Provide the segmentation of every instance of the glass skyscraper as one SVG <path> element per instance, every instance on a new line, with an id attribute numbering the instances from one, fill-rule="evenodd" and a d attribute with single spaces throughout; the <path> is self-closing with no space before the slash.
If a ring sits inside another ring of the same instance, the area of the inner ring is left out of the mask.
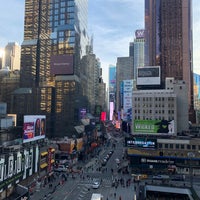
<path id="1" fill-rule="evenodd" d="M 37 109 L 37 113 L 49 114 L 50 121 L 54 123 L 53 131 L 50 135 L 55 136 L 63 136 L 67 135 L 71 125 L 73 126 L 74 122 L 78 121 L 78 111 L 82 101 L 80 102 L 82 91 L 80 80 L 80 60 L 86 52 L 86 45 L 88 45 L 87 26 L 87 12 L 88 0 L 25 0 L 25 7 L 24 34 L 24 40 L 22 44 L 21 63 L 21 87 L 26 87 L 33 88 L 36 92 Z"/>
<path id="2" fill-rule="evenodd" d="M 177 80 L 184 80 L 188 87 L 188 99 L 190 107 L 189 107 L 191 118 L 193 114 L 193 77 L 192 48 L 192 14 L 191 10 L 192 4 L 192 0 L 145 0 L 145 61 L 145 65 L 152 66 L 161 66 L 161 82 L 164 88 L 166 77 L 173 77 Z"/>

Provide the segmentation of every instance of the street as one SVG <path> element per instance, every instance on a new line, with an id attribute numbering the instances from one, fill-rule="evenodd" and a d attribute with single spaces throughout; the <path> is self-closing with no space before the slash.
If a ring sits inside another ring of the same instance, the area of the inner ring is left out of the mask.
<path id="1" fill-rule="evenodd" d="M 78 163 L 78 165 L 83 167 L 82 173 L 78 174 L 68 174 L 67 179 L 62 182 L 60 180 L 60 175 L 56 176 L 56 180 L 52 181 L 52 185 L 49 189 L 49 184 L 44 187 L 40 187 L 39 191 L 34 193 L 31 197 L 31 199 L 64 200 L 89 200 L 93 193 L 99 193 L 103 195 L 103 199 L 108 200 L 112 200 L 121 198 L 121 200 L 134 199 L 134 189 L 139 190 L 139 186 L 134 186 L 134 184 L 131 180 L 130 184 L 126 184 L 131 177 L 130 174 L 122 174 L 122 172 L 118 173 L 118 169 L 120 165 L 116 163 L 116 158 L 123 162 L 123 137 L 120 137 L 120 134 L 115 134 L 111 134 L 112 137 L 110 141 L 101 149 L 100 153 L 86 163 Z M 98 179 L 102 181 L 98 189 L 93 189 L 91 186 L 94 179 Z M 105 166 L 102 166 L 102 161 L 107 155 L 113 149 L 113 153 L 107 161 Z M 114 180 L 117 184 L 113 185 Z"/>

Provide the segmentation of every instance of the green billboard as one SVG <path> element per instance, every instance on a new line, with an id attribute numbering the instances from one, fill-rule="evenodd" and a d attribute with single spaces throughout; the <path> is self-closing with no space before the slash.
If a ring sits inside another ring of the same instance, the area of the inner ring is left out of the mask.
<path id="1" fill-rule="evenodd" d="M 163 134 L 174 134 L 174 120 L 171 121 L 167 120 L 134 120 L 133 123 L 133 131 L 134 133 L 147 134 L 154 134 L 158 133 Z"/>

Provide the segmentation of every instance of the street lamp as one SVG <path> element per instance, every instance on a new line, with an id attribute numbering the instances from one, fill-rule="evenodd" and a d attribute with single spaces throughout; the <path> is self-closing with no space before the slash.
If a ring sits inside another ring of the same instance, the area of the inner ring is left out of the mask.
<path id="1" fill-rule="evenodd" d="M 196 157 L 194 156 L 196 155 L 192 152 L 188 152 L 187 155 L 190 159 L 189 164 L 189 171 L 190 177 L 190 181 L 191 189 L 193 186 L 193 172 L 191 164 L 192 158 Z"/>

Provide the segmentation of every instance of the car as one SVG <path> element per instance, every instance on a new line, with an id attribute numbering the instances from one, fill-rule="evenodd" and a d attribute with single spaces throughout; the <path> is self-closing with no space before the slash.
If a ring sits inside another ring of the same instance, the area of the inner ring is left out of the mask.
<path id="1" fill-rule="evenodd" d="M 67 172 L 68 170 L 68 166 L 64 165 L 59 165 L 53 169 L 55 170 L 53 171 L 58 172 Z"/>
<path id="2" fill-rule="evenodd" d="M 185 179 L 185 177 L 180 175 L 180 176 L 171 177 L 173 178 L 170 180 L 175 181 L 184 181 Z"/>
<path id="3" fill-rule="evenodd" d="M 92 187 L 94 189 L 98 189 L 100 186 L 100 181 L 95 180 L 94 182 L 93 180 Z"/>
<path id="4" fill-rule="evenodd" d="M 111 156 L 113 153 L 113 151 L 110 151 L 108 154 Z"/>
<path id="5" fill-rule="evenodd" d="M 154 178 L 152 179 L 159 180 L 165 180 L 171 178 L 167 175 L 156 175 L 152 177 Z"/>

